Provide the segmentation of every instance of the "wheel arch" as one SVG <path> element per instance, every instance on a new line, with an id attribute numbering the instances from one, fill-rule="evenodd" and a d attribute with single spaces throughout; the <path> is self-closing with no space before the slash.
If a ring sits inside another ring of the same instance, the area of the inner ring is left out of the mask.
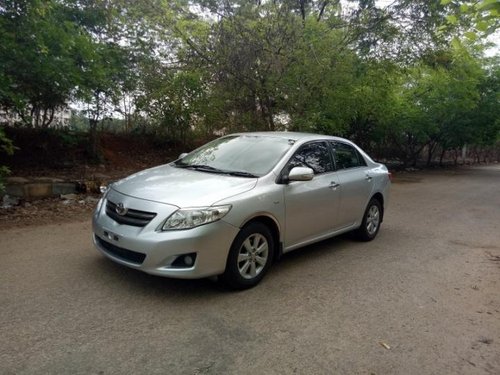
<path id="1" fill-rule="evenodd" d="M 265 225 L 269 228 L 272 234 L 275 246 L 274 257 L 273 261 L 280 258 L 282 254 L 282 250 L 281 231 L 279 223 L 275 218 L 268 214 L 261 213 L 253 216 L 249 218 L 245 221 L 243 223 L 240 227 L 240 229 L 251 223 L 255 222 L 259 222 Z"/>
<path id="2" fill-rule="evenodd" d="M 384 198 L 382 193 L 380 192 L 376 192 L 370 199 L 370 200 L 375 199 L 380 202 L 381 208 L 381 222 L 383 221 L 384 215 Z"/>

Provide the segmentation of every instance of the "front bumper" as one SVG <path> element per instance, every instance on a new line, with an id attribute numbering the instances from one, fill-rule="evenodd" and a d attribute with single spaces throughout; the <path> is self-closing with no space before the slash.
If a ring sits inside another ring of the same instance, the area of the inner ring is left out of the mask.
<path id="1" fill-rule="evenodd" d="M 126 196 L 120 196 L 115 191 L 113 200 L 119 199 L 124 202 L 127 207 L 136 208 L 142 208 L 146 205 L 149 210 L 159 213 L 150 223 L 143 227 L 136 227 L 120 224 L 109 217 L 105 212 L 105 200 L 97 209 L 93 217 L 93 235 L 94 244 L 99 251 L 112 260 L 123 265 L 155 275 L 179 278 L 201 278 L 220 274 L 224 272 L 227 258 L 231 245 L 239 229 L 221 220 L 191 229 L 175 231 L 158 231 L 161 224 L 177 207 L 141 200 Z M 196 253 L 195 261 L 192 266 L 180 267 L 174 263 L 181 255 Z"/>

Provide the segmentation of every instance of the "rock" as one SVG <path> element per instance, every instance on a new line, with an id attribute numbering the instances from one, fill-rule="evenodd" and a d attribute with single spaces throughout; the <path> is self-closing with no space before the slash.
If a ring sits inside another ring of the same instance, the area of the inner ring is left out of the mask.
<path id="1" fill-rule="evenodd" d="M 61 193 L 60 198 L 65 201 L 73 200 L 77 200 L 78 196 L 76 194 L 70 193 L 72 194 L 62 194 Z"/>
<path id="2" fill-rule="evenodd" d="M 19 205 L 20 200 L 16 197 L 12 197 L 8 195 L 4 195 L 3 199 L 2 200 L 2 204 L 1 208 L 10 208 L 10 207 Z"/>
<path id="3" fill-rule="evenodd" d="M 88 203 L 96 203 L 100 200 L 99 199 L 89 196 L 85 198 L 85 202 Z"/>
<path id="4" fill-rule="evenodd" d="M 22 184 L 7 184 L 5 187 L 5 193 L 11 196 L 19 197 L 23 197 L 25 195 L 24 192 L 24 185 Z"/>

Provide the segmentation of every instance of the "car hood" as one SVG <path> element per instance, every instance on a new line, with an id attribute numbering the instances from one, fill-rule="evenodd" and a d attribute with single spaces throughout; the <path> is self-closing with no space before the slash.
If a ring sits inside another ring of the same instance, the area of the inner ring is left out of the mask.
<path id="1" fill-rule="evenodd" d="M 221 200 L 244 192 L 253 188 L 257 182 L 256 178 L 237 177 L 173 167 L 168 164 L 145 170 L 132 175 L 116 182 L 112 185 L 112 189 L 124 194 L 138 198 L 177 206 L 182 208 L 189 207 L 209 206 Z"/>

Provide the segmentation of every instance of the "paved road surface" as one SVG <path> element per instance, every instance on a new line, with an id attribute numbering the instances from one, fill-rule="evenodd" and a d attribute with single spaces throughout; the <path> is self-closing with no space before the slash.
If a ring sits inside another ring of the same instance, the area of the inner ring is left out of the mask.
<path id="1" fill-rule="evenodd" d="M 403 175 L 393 186 L 391 203 L 379 237 L 372 243 L 358 243 L 344 237 L 313 245 L 289 255 L 273 267 L 261 285 L 246 292 L 228 292 L 209 280 L 185 281 L 158 278 L 119 266 L 105 259 L 91 247 L 89 221 L 0 231 L 0 374 L 117 374 L 132 373 L 167 374 L 500 374 L 500 166 L 464 170 Z"/>

